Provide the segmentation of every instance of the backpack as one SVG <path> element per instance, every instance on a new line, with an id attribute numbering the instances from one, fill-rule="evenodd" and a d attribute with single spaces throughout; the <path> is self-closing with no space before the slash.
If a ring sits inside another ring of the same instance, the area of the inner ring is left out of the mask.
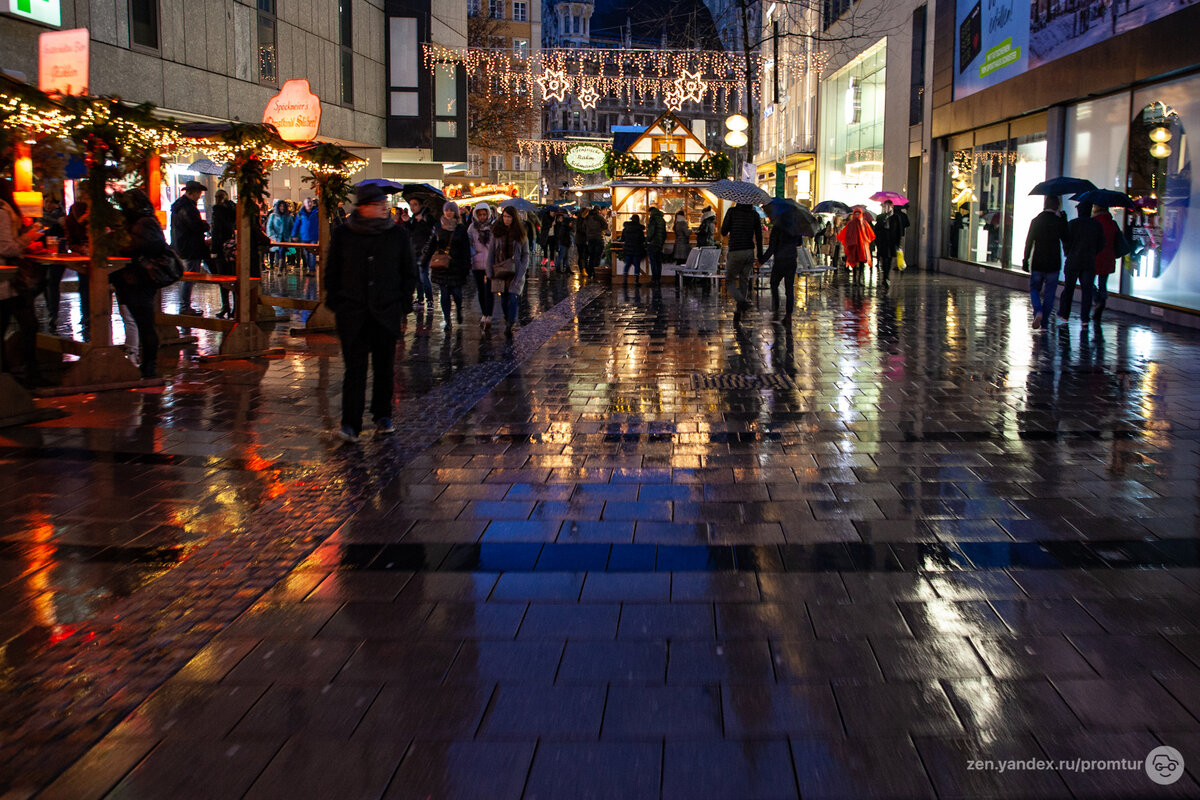
<path id="1" fill-rule="evenodd" d="M 180 280 L 184 272 L 184 263 L 180 257 L 173 248 L 167 247 L 157 256 L 153 257 L 143 256 L 138 258 L 137 262 L 147 283 L 157 288 L 164 288 Z"/>

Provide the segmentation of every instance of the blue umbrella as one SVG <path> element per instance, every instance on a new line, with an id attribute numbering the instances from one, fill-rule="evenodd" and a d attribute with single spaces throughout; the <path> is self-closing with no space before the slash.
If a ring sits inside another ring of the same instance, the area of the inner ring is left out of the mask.
<path id="1" fill-rule="evenodd" d="M 848 214 L 851 212 L 851 208 L 847 205 L 838 201 L 826 200 L 817 204 L 812 210 L 817 213 Z"/>
<path id="2" fill-rule="evenodd" d="M 404 189 L 403 185 L 384 179 L 367 179 L 359 182 L 358 187 L 375 186 L 383 190 L 385 193 L 392 194 L 400 192 Z"/>
<path id="3" fill-rule="evenodd" d="M 1075 194 L 1093 190 L 1097 188 L 1090 180 L 1072 177 L 1062 176 L 1038 183 L 1028 194 L 1033 195 L 1057 196 Z"/>
<path id="4" fill-rule="evenodd" d="M 502 208 L 511 206 L 520 212 L 529 212 L 538 213 L 540 210 L 539 206 L 526 199 L 518 197 L 514 197 L 500 202 L 497 204 Z"/>
<path id="5" fill-rule="evenodd" d="M 1072 198 L 1082 202 L 1090 203 L 1095 207 L 1114 207 L 1135 208 L 1134 202 L 1130 196 L 1122 192 L 1105 189 L 1094 189 L 1082 193 Z"/>

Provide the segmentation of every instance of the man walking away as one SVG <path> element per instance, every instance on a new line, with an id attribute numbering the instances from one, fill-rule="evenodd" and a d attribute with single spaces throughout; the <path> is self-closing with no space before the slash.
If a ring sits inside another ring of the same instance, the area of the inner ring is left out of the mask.
<path id="1" fill-rule="evenodd" d="M 587 278 L 594 278 L 596 269 L 599 265 L 603 255 L 604 245 L 604 236 L 607 232 L 608 226 L 604 217 L 596 208 L 590 208 L 584 218 L 583 225 L 587 243 Z"/>
<path id="2" fill-rule="evenodd" d="M 554 238 L 557 244 L 557 253 L 555 263 L 557 270 L 561 273 L 570 273 L 569 254 L 572 241 L 572 226 L 570 217 L 561 211 L 557 211 L 553 222 Z"/>
<path id="3" fill-rule="evenodd" d="M 198 208 L 198 201 L 206 190 L 205 185 L 190 179 L 184 186 L 184 192 L 171 207 L 171 232 L 172 244 L 190 272 L 205 272 L 204 261 L 209 253 L 205 235 L 209 229 L 209 224 L 201 218 Z M 183 281 L 180 288 L 179 315 L 202 315 L 201 311 L 192 307 L 193 284 L 188 281 Z"/>
<path id="4" fill-rule="evenodd" d="M 1053 308 L 1062 260 L 1063 250 L 1067 243 L 1068 231 L 1067 222 L 1060 212 L 1061 202 L 1059 196 L 1047 196 L 1044 201 L 1044 210 L 1032 220 L 1027 235 L 1022 263 L 1024 269 L 1030 272 L 1030 292 L 1034 315 L 1032 328 L 1041 329 L 1046 316 Z"/>
<path id="5" fill-rule="evenodd" d="M 900 214 L 896 213 L 892 202 L 885 200 L 881 205 L 882 209 L 881 213 L 875 220 L 874 227 L 877 256 L 883 288 L 887 289 L 890 279 L 890 272 L 895 259 L 896 250 L 901 247 L 904 233 L 904 219 Z"/>
<path id="6" fill-rule="evenodd" d="M 652 207 L 649 212 L 645 231 L 647 258 L 652 280 L 656 286 L 661 284 L 662 264 L 662 255 L 667 236 L 665 218 L 661 210 L 657 207 Z"/>
<path id="7" fill-rule="evenodd" d="M 749 204 L 737 203 L 726 214 L 721 226 L 721 234 L 727 237 L 728 249 L 726 256 L 726 286 L 736 303 L 733 324 L 740 325 L 742 312 L 749 307 L 749 277 L 756 261 L 762 262 L 762 226 L 757 211 Z"/>
<path id="8" fill-rule="evenodd" d="M 324 272 L 327 305 L 335 313 L 337 330 L 342 346 L 344 369 L 341 428 L 337 435 L 346 442 L 357 443 L 362 427 L 368 361 L 370 357 L 373 373 L 371 411 L 376 427 L 376 435 L 389 435 L 395 430 L 391 419 L 394 388 L 394 363 L 397 338 L 402 334 L 402 325 L 412 306 L 412 292 L 418 280 L 407 232 L 392 221 L 387 205 L 387 195 L 377 186 L 363 186 L 357 192 L 356 207 L 345 224 L 333 231 L 328 256 L 329 262 Z"/>
<path id="9" fill-rule="evenodd" d="M 1078 280 L 1081 290 L 1081 318 L 1086 322 L 1090 313 L 1094 286 L 1094 273 L 1097 256 L 1104 247 L 1104 235 L 1102 227 L 1091 215 L 1092 203 L 1082 202 L 1078 204 L 1076 219 L 1069 221 L 1063 286 L 1058 313 L 1059 320 L 1065 322 L 1069 320 L 1075 285 Z"/>
<path id="10" fill-rule="evenodd" d="M 777 316 L 779 309 L 779 284 L 784 283 L 786 301 L 785 322 L 790 322 L 793 316 L 795 300 L 795 279 L 797 264 L 797 250 L 801 243 L 801 236 L 786 229 L 777 221 L 771 228 L 768 248 L 761 258 L 763 262 L 774 257 L 770 277 L 770 284 L 772 300 L 772 315 Z"/>

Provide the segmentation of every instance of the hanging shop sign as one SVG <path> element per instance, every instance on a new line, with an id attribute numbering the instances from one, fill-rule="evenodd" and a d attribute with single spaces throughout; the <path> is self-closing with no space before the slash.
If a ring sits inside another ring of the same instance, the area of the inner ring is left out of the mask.
<path id="1" fill-rule="evenodd" d="M 9 0 L 9 12 L 13 14 L 24 18 L 56 27 L 61 24 L 61 0 Z"/>
<path id="2" fill-rule="evenodd" d="M 56 93 L 64 95 L 87 95 L 89 79 L 89 51 L 90 35 L 88 29 L 80 28 L 61 31 L 47 32 L 39 35 L 39 60 L 38 89 L 49 94 Z"/>
<path id="3" fill-rule="evenodd" d="M 605 157 L 605 151 L 596 145 L 586 144 L 578 144 L 569 148 L 564 155 L 564 161 L 569 167 L 578 172 L 585 173 L 591 173 L 598 172 L 604 169 Z"/>
<path id="4" fill-rule="evenodd" d="M 263 117 L 263 123 L 273 125 L 283 140 L 294 143 L 312 141 L 317 137 L 321 115 L 320 98 L 310 90 L 309 82 L 305 79 L 293 79 L 285 82 L 279 93 L 268 101 Z"/>

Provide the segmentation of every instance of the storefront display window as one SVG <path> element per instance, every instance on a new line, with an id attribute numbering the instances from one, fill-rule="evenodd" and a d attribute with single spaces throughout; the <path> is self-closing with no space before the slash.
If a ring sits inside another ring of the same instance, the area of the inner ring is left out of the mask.
<path id="1" fill-rule="evenodd" d="M 852 62 L 824 81 L 821 88 L 819 168 L 819 199 L 837 200 L 851 205 L 870 202 L 870 196 L 883 188 L 883 158 L 886 40 L 880 40 Z"/>

